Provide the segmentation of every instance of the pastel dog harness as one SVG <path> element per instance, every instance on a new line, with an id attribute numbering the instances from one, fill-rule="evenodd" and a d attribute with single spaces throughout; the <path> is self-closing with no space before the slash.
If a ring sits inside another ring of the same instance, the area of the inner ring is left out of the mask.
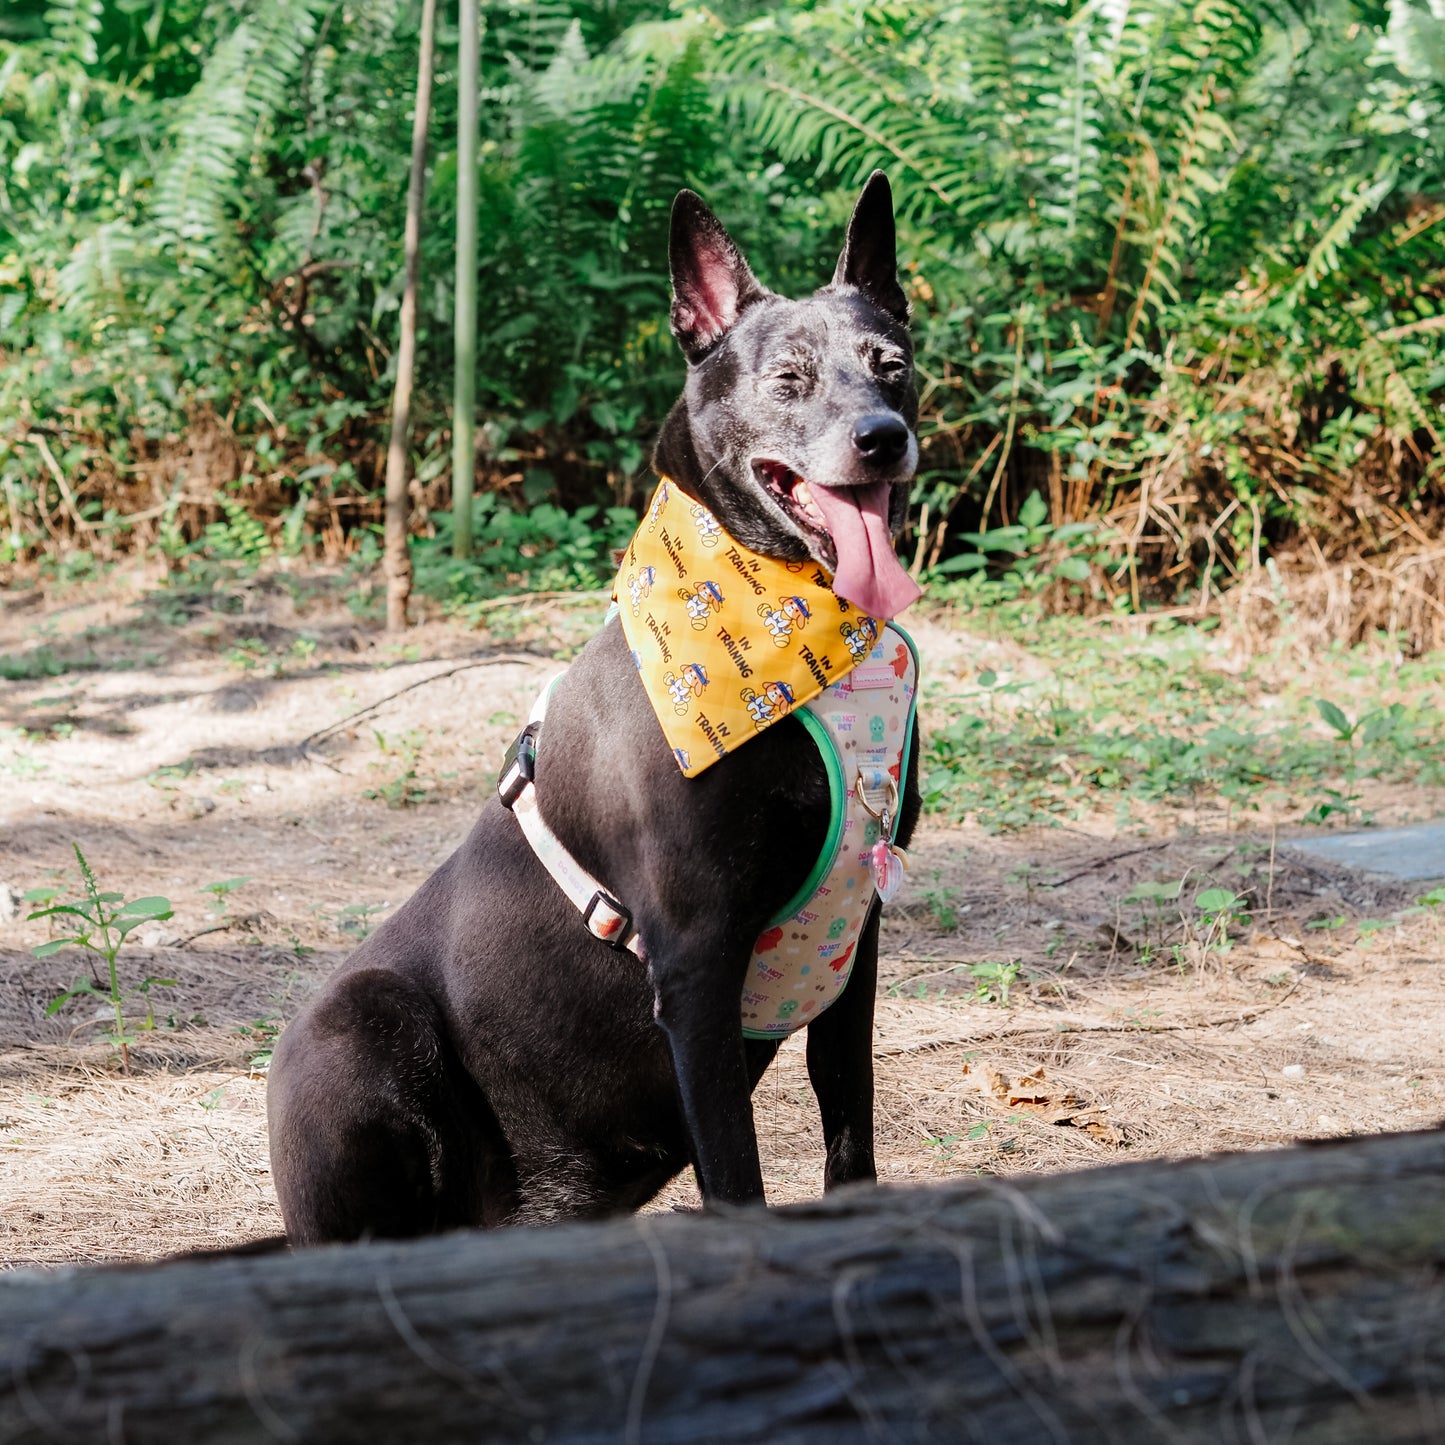
<path id="1" fill-rule="evenodd" d="M 820 568 L 793 566 L 759 556 L 732 540 L 714 518 L 664 479 L 618 575 L 621 621 L 653 708 L 683 773 L 693 776 L 785 715 L 795 714 L 818 748 L 828 778 L 831 806 L 826 840 L 805 883 L 756 941 L 742 996 L 742 1033 L 751 1038 L 783 1038 L 812 1021 L 840 996 L 850 976 L 859 937 L 875 896 L 891 899 L 901 881 L 903 854 L 892 845 L 916 712 L 919 661 L 910 638 L 895 624 L 878 625 L 832 593 Z M 541 818 L 534 792 L 536 739 L 544 718 L 550 682 L 505 760 L 497 788 L 534 850 L 596 938 L 645 960 L 645 945 L 628 910 L 573 859 Z M 798 635 L 825 621 L 836 626 L 839 647 L 822 641 L 797 649 Z M 672 603 L 645 606 L 661 589 L 673 592 Z M 730 594 L 754 606 L 751 618 L 728 600 Z M 787 690 L 774 703 L 768 686 Z M 794 590 L 781 592 L 779 573 Z M 715 565 L 697 567 L 698 553 Z M 682 663 L 682 646 L 695 636 Z M 799 604 L 796 616 L 781 603 Z"/>
<path id="2" fill-rule="evenodd" d="M 758 733 L 811 700 L 865 657 L 878 640 L 879 623 L 833 593 L 829 575 L 815 563 L 787 563 L 758 554 L 733 539 L 707 509 L 663 478 L 621 564 L 614 591 L 632 657 L 679 768 L 691 778 Z"/>
<path id="3" fill-rule="evenodd" d="M 743 1032 L 747 1037 L 782 1038 L 811 1021 L 840 996 L 849 977 L 859 936 L 880 882 L 890 898 L 900 880 L 901 854 L 891 846 L 897 823 L 899 792 L 907 769 L 916 702 L 918 665 L 911 639 L 891 623 L 864 659 L 797 713 L 818 748 L 828 774 L 832 803 L 829 833 L 813 870 L 797 895 L 756 941 L 742 998 Z"/>

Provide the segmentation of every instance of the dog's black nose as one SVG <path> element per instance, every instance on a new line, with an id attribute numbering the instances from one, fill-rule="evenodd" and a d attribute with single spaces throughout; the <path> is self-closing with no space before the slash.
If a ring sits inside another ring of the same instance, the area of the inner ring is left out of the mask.
<path id="1" fill-rule="evenodd" d="M 865 463 L 879 468 L 894 465 L 906 454 L 909 441 L 909 431 L 903 420 L 890 412 L 865 415 L 855 423 L 852 434 L 853 445 Z"/>

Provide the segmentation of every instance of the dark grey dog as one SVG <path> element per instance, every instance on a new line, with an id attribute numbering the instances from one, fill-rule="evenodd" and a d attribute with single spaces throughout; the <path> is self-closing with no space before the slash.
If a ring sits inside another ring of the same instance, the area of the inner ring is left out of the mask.
<path id="1" fill-rule="evenodd" d="M 511 812 L 492 800 L 459 850 L 334 975 L 278 1042 L 269 1082 L 272 1169 L 291 1243 L 424 1234 L 460 1226 L 598 1216 L 639 1207 L 690 1161 L 707 1202 L 760 1200 L 764 1194 L 749 1096 L 778 1044 L 743 1039 L 739 998 L 757 935 L 800 886 L 823 844 L 831 805 L 824 767 L 801 723 L 788 717 L 691 780 L 679 773 L 614 619 L 588 644 L 554 689 L 536 756 L 537 802 L 550 827 L 578 862 L 633 911 L 648 965 L 595 939 L 538 861 Z M 753 550 L 786 560 L 817 559 L 834 571 L 836 588 L 876 616 L 889 616 L 916 594 L 891 551 L 916 461 L 916 402 L 905 298 L 897 280 L 891 191 L 878 172 L 859 196 L 833 283 L 801 302 L 762 289 L 713 213 L 690 191 L 677 197 L 671 228 L 672 329 L 690 364 L 685 391 L 663 426 L 655 464 Z M 872 1040 L 879 908 L 875 900 L 844 995 L 808 1027 L 807 1064 L 824 1123 L 826 1186 L 874 1178 Z M 918 813 L 915 739 L 897 841 L 905 845 Z"/>

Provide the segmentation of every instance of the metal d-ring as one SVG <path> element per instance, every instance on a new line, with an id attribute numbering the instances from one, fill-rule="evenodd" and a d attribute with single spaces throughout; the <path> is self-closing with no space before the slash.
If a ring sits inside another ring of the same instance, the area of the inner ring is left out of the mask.
<path id="1" fill-rule="evenodd" d="M 866 796 L 864 780 L 860 769 L 855 778 L 855 795 L 862 806 L 872 817 L 881 822 L 885 816 L 891 818 L 896 816 L 899 802 L 898 786 L 891 774 L 887 775 L 887 784 L 889 791 L 889 801 L 877 810 L 870 804 Z"/>

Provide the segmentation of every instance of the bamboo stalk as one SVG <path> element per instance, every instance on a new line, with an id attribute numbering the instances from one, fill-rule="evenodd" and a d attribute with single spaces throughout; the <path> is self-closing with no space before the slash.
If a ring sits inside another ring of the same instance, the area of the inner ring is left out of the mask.
<path id="1" fill-rule="evenodd" d="M 475 464 L 475 404 L 477 311 L 477 193 L 480 0 L 459 0 L 458 130 L 453 447 L 452 484 L 455 557 L 467 558 L 472 552 L 472 510 Z"/>
<path id="2" fill-rule="evenodd" d="M 407 605 L 411 588 L 412 570 L 407 541 L 409 516 L 408 485 L 411 397 L 415 367 L 418 283 L 428 126 L 431 106 L 436 0 L 423 0 L 410 172 L 404 239 L 404 282 L 385 487 L 385 541 L 384 566 L 387 583 L 387 629 L 395 632 L 407 627 Z"/>

